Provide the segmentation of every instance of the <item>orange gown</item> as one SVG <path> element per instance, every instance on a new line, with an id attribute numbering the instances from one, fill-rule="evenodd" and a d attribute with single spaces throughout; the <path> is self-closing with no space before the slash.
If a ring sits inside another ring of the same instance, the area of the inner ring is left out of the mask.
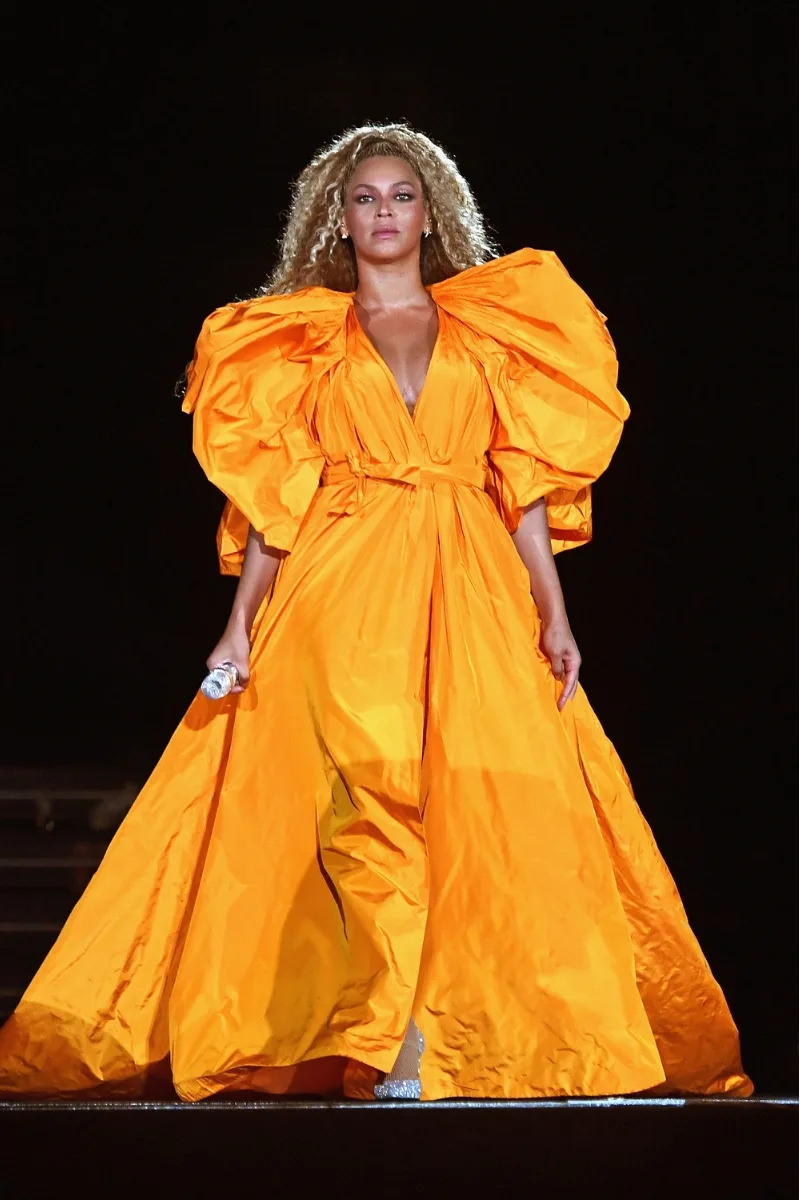
<path id="1" fill-rule="evenodd" d="M 207 475 L 228 497 L 217 540 L 222 571 L 239 572 L 249 522 L 286 555 L 254 621 L 250 686 L 216 703 L 198 693 L 0 1038 L 0 1091 L 14 1095 L 138 1096 L 168 1080 L 185 1101 L 233 1091 L 371 1094 L 376 1080 L 391 1069 L 412 1014 L 426 1041 L 421 1066 L 422 1100 L 676 1093 L 749 1095 L 754 1087 L 742 1068 L 737 1030 L 617 756 L 582 692 L 558 712 L 559 687 L 538 644 L 539 620 L 525 569 L 511 538 L 525 506 L 545 495 L 554 551 L 586 542 L 591 534 L 590 486 L 609 463 L 628 413 L 605 320 L 552 252 L 524 249 L 431 286 L 440 326 L 428 374 L 412 418 L 388 368 L 356 322 L 352 295 L 318 288 L 226 305 L 207 318 L 199 338 L 183 408 L 194 413 L 194 449 Z"/>

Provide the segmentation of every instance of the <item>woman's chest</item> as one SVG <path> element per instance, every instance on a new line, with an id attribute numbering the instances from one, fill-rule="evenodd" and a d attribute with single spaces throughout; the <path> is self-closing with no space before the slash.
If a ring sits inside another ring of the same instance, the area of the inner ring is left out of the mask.
<path id="1" fill-rule="evenodd" d="M 363 312 L 358 312 L 357 317 L 361 330 L 389 371 L 408 410 L 412 415 L 425 384 L 437 340 L 439 323 L 436 308 L 425 310 L 403 311 L 373 317 Z"/>
<path id="2" fill-rule="evenodd" d="M 307 410 L 312 434 L 327 456 L 334 460 L 353 450 L 379 460 L 402 459 L 428 452 L 438 459 L 482 456 L 490 444 L 495 412 L 491 393 L 481 361 L 467 351 L 448 317 L 440 311 L 438 333 L 430 349 L 421 341 L 417 353 L 428 355 L 428 363 L 416 358 L 416 366 L 426 368 L 413 408 L 407 404 L 401 386 L 390 365 L 354 319 L 347 327 L 346 353 L 315 390 Z"/>

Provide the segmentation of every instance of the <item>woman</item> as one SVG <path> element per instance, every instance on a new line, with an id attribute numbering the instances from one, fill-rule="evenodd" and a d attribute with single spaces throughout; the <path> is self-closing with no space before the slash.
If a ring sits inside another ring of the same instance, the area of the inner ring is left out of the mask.
<path id="1" fill-rule="evenodd" d="M 552 554 L 590 538 L 590 486 L 609 462 L 628 412 L 604 319 L 551 252 L 529 250 L 496 258 L 468 186 L 441 147 L 402 124 L 350 130 L 315 158 L 298 179 L 277 268 L 262 296 L 214 311 L 200 333 L 183 407 L 194 414 L 194 449 L 209 477 L 228 497 L 218 536 L 221 570 L 240 577 L 228 624 L 207 665 L 234 662 L 240 682 L 221 703 L 196 697 L 55 945 L 0 1037 L 4 1091 L 30 1094 L 141 1095 L 166 1075 L 186 1101 L 232 1091 L 497 1098 L 670 1092 L 750 1094 L 735 1027 L 620 764 L 578 685 L 580 657 L 568 622 Z"/>

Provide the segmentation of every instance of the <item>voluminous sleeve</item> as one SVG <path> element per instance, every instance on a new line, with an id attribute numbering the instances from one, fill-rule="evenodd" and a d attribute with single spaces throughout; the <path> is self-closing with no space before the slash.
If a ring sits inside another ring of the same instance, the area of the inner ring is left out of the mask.
<path id="1" fill-rule="evenodd" d="M 269 297 L 227 305 L 211 313 L 202 326 L 188 374 L 182 410 L 193 414 L 193 450 L 208 478 L 228 497 L 216 536 L 221 573 L 240 574 L 249 525 L 262 534 L 267 545 L 290 552 L 319 483 L 324 457 L 312 436 L 307 419 L 306 398 L 314 382 L 327 367 L 345 314 L 341 295 L 317 288 L 285 296 Z"/>
<path id="2" fill-rule="evenodd" d="M 527 249 L 465 271 L 431 289 L 438 302 L 464 323 L 473 354 L 480 359 L 493 398 L 495 413 L 486 486 L 509 532 L 516 531 L 525 508 L 541 497 L 545 499 L 554 552 L 587 542 L 591 536 L 591 485 L 606 468 L 618 443 L 630 407 L 617 388 L 618 368 L 615 348 L 603 317 L 553 252 Z"/>

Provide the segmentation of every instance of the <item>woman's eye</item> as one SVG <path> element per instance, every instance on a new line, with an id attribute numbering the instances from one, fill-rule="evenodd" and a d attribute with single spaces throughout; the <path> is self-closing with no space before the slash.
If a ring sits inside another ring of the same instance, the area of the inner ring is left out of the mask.
<path id="1" fill-rule="evenodd" d="M 413 201 L 415 197 L 412 193 L 403 191 L 396 193 L 395 198 L 396 200 L 409 201 Z M 356 204 L 372 201 L 373 197 L 369 194 L 362 194 L 354 197 Z"/>

